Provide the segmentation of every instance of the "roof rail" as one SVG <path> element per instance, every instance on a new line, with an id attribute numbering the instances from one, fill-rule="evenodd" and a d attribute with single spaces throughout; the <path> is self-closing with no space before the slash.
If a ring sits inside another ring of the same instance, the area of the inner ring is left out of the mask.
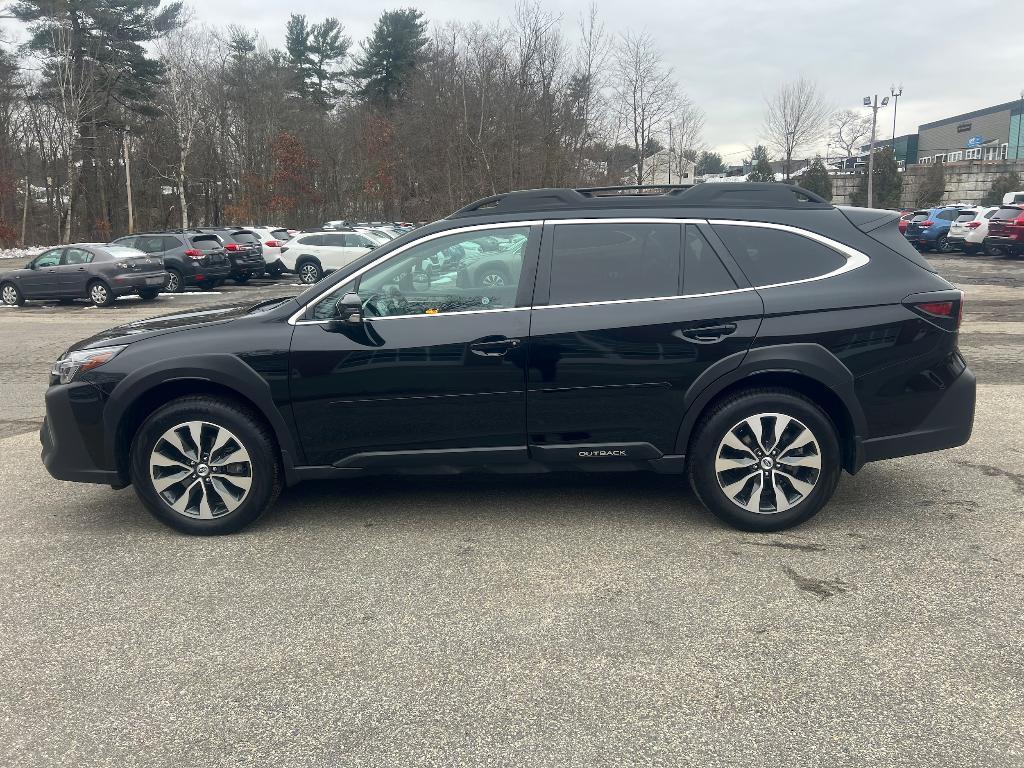
<path id="1" fill-rule="evenodd" d="M 831 209 L 832 204 L 815 193 L 795 185 L 771 182 L 707 182 L 695 185 L 653 185 L 600 187 L 573 189 L 567 188 L 555 188 L 515 191 L 489 196 L 476 201 L 451 214 L 449 219 L 501 213 L 541 212 L 554 210 L 659 207 L 770 208 Z"/>

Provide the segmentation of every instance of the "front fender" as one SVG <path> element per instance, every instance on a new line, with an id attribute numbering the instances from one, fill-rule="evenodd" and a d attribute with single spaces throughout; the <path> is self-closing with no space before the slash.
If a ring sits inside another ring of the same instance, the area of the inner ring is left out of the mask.
<path id="1" fill-rule="evenodd" d="M 294 466 L 299 455 L 291 430 L 274 400 L 269 384 L 254 370 L 235 355 L 224 353 L 205 353 L 200 355 L 153 362 L 134 370 L 117 384 L 110 394 L 103 416 L 106 454 L 110 466 L 116 466 L 117 442 L 120 428 L 133 405 L 145 394 L 157 386 L 176 381 L 207 382 L 230 389 L 252 403 L 270 424 L 281 451 L 286 480 L 290 485 L 294 480 Z"/>

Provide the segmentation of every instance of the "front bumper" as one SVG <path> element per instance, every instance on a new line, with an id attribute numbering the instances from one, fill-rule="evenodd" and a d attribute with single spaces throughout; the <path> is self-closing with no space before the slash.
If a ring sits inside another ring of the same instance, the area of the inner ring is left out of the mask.
<path id="1" fill-rule="evenodd" d="M 167 273 L 162 271 L 156 273 L 150 272 L 137 275 L 116 275 L 110 279 L 109 284 L 114 294 L 118 296 L 134 293 L 141 289 L 162 289 L 167 279 Z"/>
<path id="2" fill-rule="evenodd" d="M 972 434 L 976 399 L 976 376 L 966 366 L 963 371 L 946 389 L 945 393 L 922 423 L 912 432 L 864 440 L 861 444 L 863 460 L 869 462 L 936 451 L 961 446 L 968 442 Z"/>
<path id="3" fill-rule="evenodd" d="M 102 413 L 105 399 L 97 387 L 85 382 L 72 382 L 71 384 L 51 386 L 45 394 L 46 413 L 40 433 L 42 461 L 50 475 L 59 480 L 105 484 L 120 488 L 128 484 L 115 467 L 104 466 L 103 451 L 103 428 Z"/>

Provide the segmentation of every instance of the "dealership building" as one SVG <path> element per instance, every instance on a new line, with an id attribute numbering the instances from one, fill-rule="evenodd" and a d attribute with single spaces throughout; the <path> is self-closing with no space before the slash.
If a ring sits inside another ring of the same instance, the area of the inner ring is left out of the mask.
<path id="1" fill-rule="evenodd" d="M 895 156 L 900 167 L 912 164 L 930 164 L 938 161 L 951 162 L 974 160 L 986 160 L 990 161 L 1024 159 L 1024 126 L 1022 122 L 1024 100 L 1017 100 L 920 125 L 917 133 L 896 137 Z M 876 141 L 877 147 L 890 147 L 893 143 L 891 139 Z M 864 146 L 858 166 L 867 155 L 868 147 Z"/>

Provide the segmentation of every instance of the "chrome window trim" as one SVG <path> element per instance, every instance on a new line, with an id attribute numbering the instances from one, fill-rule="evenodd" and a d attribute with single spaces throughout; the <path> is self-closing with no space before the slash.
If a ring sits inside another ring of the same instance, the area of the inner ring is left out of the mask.
<path id="1" fill-rule="evenodd" d="M 400 254 L 411 248 L 438 238 L 455 234 L 480 230 L 538 226 L 544 224 L 543 220 L 531 220 L 527 221 L 506 222 L 469 225 L 440 231 L 423 236 L 392 250 L 348 276 L 343 282 L 333 286 L 312 298 L 287 320 L 290 325 L 321 325 L 330 321 L 324 320 L 298 320 L 301 316 L 307 312 L 310 306 L 321 300 L 324 296 L 348 285 L 362 274 L 387 260 Z M 479 310 L 471 311 L 476 313 L 502 311 L 509 309 L 529 309 L 529 307 L 521 308 L 505 308 L 489 310 Z M 405 315 L 396 317 L 430 317 L 433 315 Z M 468 314 L 468 311 L 458 313 L 438 313 L 441 314 Z"/>
<path id="2" fill-rule="evenodd" d="M 846 258 L 846 263 L 837 269 L 818 276 L 791 281 L 706 293 L 541 305 L 460 312 L 440 313 L 433 315 L 421 314 L 366 318 L 373 321 L 393 319 L 423 318 L 470 314 L 598 306 L 639 303 L 720 296 L 808 283 L 835 277 L 869 264 L 870 258 L 862 252 L 818 233 L 790 225 L 767 222 L 735 220 L 661 217 L 617 217 L 607 218 L 552 219 L 470 225 L 434 233 L 406 244 L 388 253 L 349 276 L 345 281 L 316 296 L 288 319 L 291 325 L 320 325 L 330 321 L 324 320 L 298 320 L 311 306 L 327 294 L 344 287 L 368 270 L 416 245 L 441 237 L 469 231 L 540 225 L 549 226 L 604 223 L 611 224 L 633 223 L 700 224 L 758 227 L 783 231 L 812 239 L 838 252 Z"/>

